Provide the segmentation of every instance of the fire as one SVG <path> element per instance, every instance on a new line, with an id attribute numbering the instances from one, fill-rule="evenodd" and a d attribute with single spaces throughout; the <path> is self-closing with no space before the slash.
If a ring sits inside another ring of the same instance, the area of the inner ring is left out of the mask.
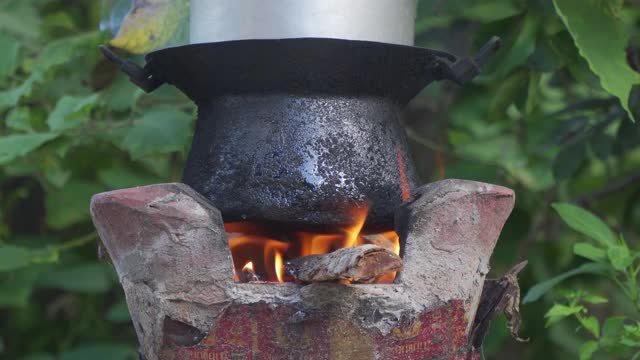
<path id="1" fill-rule="evenodd" d="M 253 263 L 254 262 L 248 261 L 250 262 L 246 263 L 242 270 L 245 271 L 249 271 L 254 272 Z"/>
<path id="2" fill-rule="evenodd" d="M 400 255 L 400 239 L 395 231 L 371 232 L 364 231 L 364 227 L 368 213 L 368 207 L 364 206 L 354 207 L 352 214 L 352 221 L 350 225 L 327 230 L 290 228 L 280 226 L 246 222 L 225 223 L 225 229 L 228 235 L 235 271 L 235 280 L 242 282 L 254 281 L 277 282 L 285 282 L 292 281 L 285 271 L 285 260 L 309 255 L 324 254 L 343 248 L 367 244 L 373 244 L 387 248 Z M 396 273 L 383 276 L 377 279 L 376 283 L 393 283 Z"/>
<path id="3" fill-rule="evenodd" d="M 284 270 L 283 256 L 280 252 L 276 252 L 275 255 L 275 269 L 278 283 L 279 282 L 284 282 L 283 278 Z"/>
<path id="4" fill-rule="evenodd" d="M 252 234 L 247 234 L 240 232 L 229 232 L 229 228 L 233 229 L 233 226 L 226 228 L 230 239 L 229 244 L 232 251 L 232 256 L 236 274 L 235 278 L 237 282 L 241 279 L 239 276 L 247 265 L 251 264 L 250 270 L 261 280 L 270 281 L 277 281 L 279 271 L 282 276 L 282 263 L 279 270 L 276 264 L 277 255 L 281 257 L 288 251 L 290 244 L 286 242 L 271 239 L 263 236 Z"/>
<path id="5" fill-rule="evenodd" d="M 361 232 L 364 226 L 368 212 L 368 207 L 359 207 L 354 210 L 353 216 L 355 220 L 353 225 L 349 226 L 344 230 L 345 236 L 344 243 L 342 247 L 352 247 L 358 245 L 358 240 Z"/>

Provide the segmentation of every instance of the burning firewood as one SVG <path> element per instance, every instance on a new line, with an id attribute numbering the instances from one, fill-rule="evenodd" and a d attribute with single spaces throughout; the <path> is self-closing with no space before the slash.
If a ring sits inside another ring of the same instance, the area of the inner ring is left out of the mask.
<path id="1" fill-rule="evenodd" d="M 350 280 L 355 283 L 368 283 L 374 281 L 378 276 L 402 270 L 403 266 L 401 258 L 390 250 L 374 245 L 362 245 L 348 248 L 343 248 L 327 254 L 305 256 L 290 260 L 285 265 L 286 271 L 294 278 L 302 282 L 320 282 L 344 280 Z"/>
<path id="2" fill-rule="evenodd" d="M 255 272 L 253 268 L 253 264 L 252 262 L 248 262 L 242 269 L 240 273 L 238 274 L 238 278 L 239 282 L 245 283 L 252 282 L 256 282 L 260 281 L 260 279 Z"/>

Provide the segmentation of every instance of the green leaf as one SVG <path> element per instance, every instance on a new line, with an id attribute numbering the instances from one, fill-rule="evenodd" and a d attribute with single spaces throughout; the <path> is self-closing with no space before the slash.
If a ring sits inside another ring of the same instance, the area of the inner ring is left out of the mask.
<path id="1" fill-rule="evenodd" d="M 127 323 L 131 321 L 129 312 L 128 307 L 125 301 L 120 302 L 116 303 L 107 310 L 106 319 L 112 322 L 117 323 Z"/>
<path id="2" fill-rule="evenodd" d="M 75 31 L 75 22 L 72 14 L 63 10 L 50 14 L 48 14 L 45 20 L 45 31 L 52 32 L 52 31 L 61 30 L 61 29 Z"/>
<path id="3" fill-rule="evenodd" d="M 623 121 L 618 128 L 615 140 L 613 146 L 613 150 L 614 154 L 621 156 L 625 154 L 626 152 L 636 148 L 640 142 L 640 123 L 633 123 L 629 121 Z"/>
<path id="4" fill-rule="evenodd" d="M 553 162 L 552 167 L 554 178 L 559 181 L 568 179 L 577 172 L 586 159 L 587 148 L 585 140 L 580 140 L 566 146 L 558 153 Z"/>
<path id="5" fill-rule="evenodd" d="M 47 124 L 52 131 L 62 131 L 79 127 L 80 126 L 88 121 L 87 115 L 97 103 L 99 98 L 99 94 L 94 94 L 87 96 L 70 96 L 66 95 L 60 98 L 47 120 Z"/>
<path id="6" fill-rule="evenodd" d="M 0 32 L 0 53 L 3 55 L 0 55 L 0 84 L 4 81 L 6 77 L 14 73 L 18 66 L 19 61 L 18 54 L 19 56 L 20 43 L 14 39 Z"/>
<path id="7" fill-rule="evenodd" d="M 592 131 L 593 133 L 590 137 L 589 142 L 589 146 L 592 152 L 600 159 L 605 161 L 608 159 L 612 152 L 614 142 L 614 138 L 606 132 L 606 126 L 602 125 L 600 126 L 596 126 Z"/>
<path id="8" fill-rule="evenodd" d="M 539 21 L 537 17 L 528 14 L 524 19 L 521 26 L 520 31 L 512 46 L 508 51 L 505 57 L 500 64 L 500 74 L 506 74 L 516 67 L 524 63 L 529 56 L 533 54 L 536 48 L 536 37 L 539 25 Z"/>
<path id="9" fill-rule="evenodd" d="M 616 245 L 609 248 L 607 253 L 612 266 L 617 270 L 621 271 L 627 268 L 632 263 L 633 259 L 630 253 L 628 248 L 624 245 Z"/>
<path id="10" fill-rule="evenodd" d="M 569 227 L 607 246 L 614 246 L 617 242 L 617 238 L 608 226 L 601 220 L 590 212 L 572 204 L 564 203 L 554 203 L 552 206 Z"/>
<path id="11" fill-rule="evenodd" d="M 8 245 L 0 246 L 0 272 L 5 271 L 11 271 L 19 269 L 26 266 L 30 264 L 31 258 L 31 252 L 28 248 L 19 247 Z"/>
<path id="12" fill-rule="evenodd" d="M 567 141 L 573 140 L 577 137 L 585 133 L 587 126 L 590 120 L 584 116 L 576 116 L 570 118 L 563 122 L 553 130 L 553 132 L 549 134 L 550 138 L 546 141 L 549 145 L 554 144 L 562 145 L 567 143 Z"/>
<path id="13" fill-rule="evenodd" d="M 580 357 L 578 358 L 581 360 L 590 360 L 595 352 L 597 351 L 599 346 L 597 342 L 592 340 L 591 340 L 582 344 L 582 345 L 579 350 Z"/>
<path id="14" fill-rule="evenodd" d="M 64 352 L 60 357 L 59 360 L 85 360 L 89 359 L 94 360 L 137 360 L 138 358 L 137 351 L 133 348 L 129 346 L 112 344 L 102 344 L 100 345 L 84 345 L 72 350 Z"/>
<path id="15" fill-rule="evenodd" d="M 574 245 L 573 250 L 574 254 L 597 262 L 607 262 L 607 252 L 604 250 L 594 246 L 588 243 L 578 243 Z"/>
<path id="16" fill-rule="evenodd" d="M 578 314 L 586 310 L 582 305 L 576 305 L 570 306 L 559 304 L 554 304 L 548 311 L 544 316 L 547 320 L 546 326 L 549 326 L 567 317 Z"/>
<path id="17" fill-rule="evenodd" d="M 11 135 L 6 137 L 0 137 L 0 165 L 4 165 L 17 158 L 25 155 L 35 150 L 45 143 L 57 137 L 59 134 L 45 133 L 36 133 L 32 134 Z"/>
<path id="18" fill-rule="evenodd" d="M 31 250 L 31 262 L 35 264 L 55 263 L 59 261 L 59 251 L 53 248 L 45 247 L 46 248 L 34 249 Z"/>
<path id="19" fill-rule="evenodd" d="M 574 61 L 578 56 L 578 51 L 568 31 L 560 31 L 560 32 L 541 37 L 537 45 L 535 52 L 528 58 L 528 64 L 539 71 L 544 72 L 551 72 L 557 70 Z"/>
<path id="20" fill-rule="evenodd" d="M 601 296 L 595 295 L 587 294 L 582 296 L 582 300 L 587 303 L 592 304 L 599 304 L 608 303 L 608 299 Z"/>
<path id="21" fill-rule="evenodd" d="M 61 289 L 74 292 L 97 293 L 102 293 L 108 291 L 114 282 L 111 268 L 108 265 L 92 263 L 90 264 L 80 265 L 64 268 L 57 269 L 44 273 L 40 278 L 36 284 L 41 287 Z"/>
<path id="22" fill-rule="evenodd" d="M 43 49 L 31 67 L 32 74 L 22 84 L 15 88 L 0 92 L 0 111 L 16 105 L 22 97 L 29 95 L 32 91 L 33 85 L 42 81 L 44 73 L 53 67 L 67 63 L 75 58 L 87 53 L 91 49 L 92 52 L 100 41 L 101 37 L 100 33 L 96 32 L 92 33 L 87 33 L 57 40 L 50 43 Z M 2 18 L 0 12 L 0 19 Z"/>
<path id="23" fill-rule="evenodd" d="M 63 186 L 70 179 L 71 175 L 71 171 L 63 169 L 59 161 L 53 161 L 55 162 L 45 164 L 44 174 L 48 182 L 55 186 L 59 188 Z"/>
<path id="24" fill-rule="evenodd" d="M 0 274 L 0 308 L 5 307 L 23 307 L 27 305 L 33 291 L 34 285 L 40 273 L 40 269 L 38 267 L 31 266 L 11 272 L 11 273 Z"/>
<path id="25" fill-rule="evenodd" d="M 31 110 L 27 107 L 15 107 L 8 113 L 5 121 L 7 127 L 13 130 L 28 132 L 34 132 L 33 128 L 31 124 Z"/>
<path id="26" fill-rule="evenodd" d="M 61 188 L 47 193 L 45 202 L 47 214 L 46 220 L 48 225 L 56 229 L 61 229 L 66 227 L 89 219 L 89 206 L 91 197 L 95 194 L 104 191 L 103 187 L 97 184 L 81 181 L 76 179 L 72 179 Z"/>
<path id="27" fill-rule="evenodd" d="M 32 92 L 33 85 L 40 79 L 38 75 L 33 75 L 28 78 L 20 85 L 14 88 L 4 91 L 0 91 L 0 111 L 16 106 L 22 97 L 27 96 Z"/>
<path id="28" fill-rule="evenodd" d="M 142 172 L 131 169 L 120 164 L 118 164 L 106 169 L 102 170 L 98 172 L 98 177 L 101 183 L 105 185 L 109 189 L 121 189 L 147 185 L 161 182 L 161 179 Z"/>
<path id="29" fill-rule="evenodd" d="M 36 8 L 28 1 L 12 1 L 14 2 L 0 8 L 0 29 L 5 30 L 10 33 L 32 39 L 39 37 L 41 24 L 40 18 Z"/>
<path id="30" fill-rule="evenodd" d="M 620 341 L 621 344 L 629 347 L 636 348 L 640 348 L 640 341 L 638 340 L 629 339 L 625 338 Z"/>
<path id="31" fill-rule="evenodd" d="M 58 39 L 47 44 L 40 53 L 33 66 L 33 71 L 42 73 L 56 66 L 67 63 L 73 59 L 89 52 L 87 51 L 95 51 L 95 49 L 100 42 L 102 35 L 98 32 L 91 32 L 89 33 L 83 33 L 64 38 Z"/>
<path id="32" fill-rule="evenodd" d="M 36 353 L 38 354 L 34 354 L 28 355 L 25 357 L 20 358 L 20 360 L 56 360 L 54 359 L 56 358 L 51 355 L 46 354 L 42 353 Z"/>
<path id="33" fill-rule="evenodd" d="M 534 71 L 530 71 L 529 75 L 527 92 L 527 96 L 524 108 L 526 117 L 531 118 L 534 113 L 534 111 L 540 102 L 539 100 L 540 96 L 540 87 L 541 73 Z"/>
<path id="34" fill-rule="evenodd" d="M 626 335 L 630 336 L 639 337 L 640 337 L 640 321 L 636 321 L 635 323 L 623 326 Z"/>
<path id="35" fill-rule="evenodd" d="M 618 16 L 623 7 L 624 3 L 624 0 L 599 0 L 604 2 L 605 4 L 604 5 L 614 16 Z"/>
<path id="36" fill-rule="evenodd" d="M 166 153 L 184 150 L 188 144 L 191 134 L 191 125 L 192 117 L 187 113 L 168 107 L 157 107 L 145 113 L 142 119 L 138 120 L 132 128 L 127 132 L 122 145 L 131 155 L 134 159 L 138 159 L 144 156 L 152 154 Z"/>
<path id="37" fill-rule="evenodd" d="M 467 6 L 463 11 L 462 16 L 474 20 L 485 22 L 491 22 L 511 17 L 521 13 L 524 11 L 513 3 L 515 2 L 508 0 L 495 0 L 491 1 L 485 1 Z"/>
<path id="38" fill-rule="evenodd" d="M 602 337 L 608 342 L 614 342 L 618 339 L 620 334 L 623 330 L 624 323 L 626 318 L 621 316 L 616 316 L 618 317 L 613 317 L 607 318 L 603 324 L 602 329 Z"/>
<path id="39" fill-rule="evenodd" d="M 596 317 L 592 316 L 585 317 L 583 316 L 578 316 L 578 319 L 582 326 L 592 334 L 595 338 L 599 338 L 600 332 L 599 323 Z"/>
<path id="40" fill-rule="evenodd" d="M 588 263 L 582 265 L 577 268 L 564 273 L 553 278 L 537 284 L 531 288 L 529 290 L 521 302 L 524 304 L 536 301 L 554 287 L 563 281 L 571 277 L 582 274 L 602 274 L 606 273 L 609 267 L 603 264 L 593 263 Z"/>
<path id="41" fill-rule="evenodd" d="M 506 112 L 510 105 L 513 104 L 516 99 L 523 94 L 527 86 L 527 81 L 529 78 L 529 73 L 524 70 L 516 71 L 500 82 L 498 87 L 494 92 L 491 100 L 489 112 L 489 118 L 493 121 L 497 121 L 506 117 Z"/>
<path id="42" fill-rule="evenodd" d="M 101 92 L 101 97 L 106 107 L 115 111 L 130 111 L 144 92 L 142 90 L 131 83 L 126 76 L 117 76 L 110 87 Z"/>
<path id="43" fill-rule="evenodd" d="M 640 75 L 631 69 L 626 60 L 625 49 L 628 43 L 628 38 L 631 32 L 622 22 L 620 18 L 616 18 L 613 13 L 602 10 L 594 0 L 553 0 L 556 10 L 571 34 L 581 54 L 587 61 L 591 70 L 600 78 L 601 85 L 605 90 L 618 98 L 622 106 L 633 120 L 633 115 L 628 106 L 631 88 L 635 84 L 640 84 Z"/>

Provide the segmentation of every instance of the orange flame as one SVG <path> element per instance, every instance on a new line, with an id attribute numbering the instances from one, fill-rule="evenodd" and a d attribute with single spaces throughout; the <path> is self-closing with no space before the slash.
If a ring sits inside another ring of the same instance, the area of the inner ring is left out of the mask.
<path id="1" fill-rule="evenodd" d="M 355 208 L 353 213 L 354 223 L 350 226 L 344 229 L 345 236 L 344 243 L 344 247 L 352 247 L 357 245 L 359 236 L 364 226 L 368 213 L 369 208 L 370 207 L 366 206 Z"/>
<path id="2" fill-rule="evenodd" d="M 224 228 L 227 232 L 235 270 L 235 281 L 242 281 L 237 274 L 248 267 L 261 281 L 274 282 L 284 282 L 291 281 L 285 273 L 284 260 L 310 255 L 325 254 L 342 248 L 368 244 L 373 244 L 387 248 L 399 255 L 400 251 L 400 239 L 395 231 L 389 231 L 373 233 L 364 233 L 363 230 L 368 213 L 368 206 L 353 207 L 352 218 L 352 224 L 341 228 L 337 227 L 328 232 L 320 233 L 296 230 L 278 229 L 274 226 L 245 222 L 226 223 Z M 382 276 L 375 283 L 392 283 L 395 278 L 395 273 Z M 275 239 L 287 239 L 288 241 L 281 241 Z"/>
<path id="3" fill-rule="evenodd" d="M 284 282 L 283 278 L 284 270 L 283 256 L 280 252 L 276 252 L 274 262 L 275 260 L 275 269 L 278 283 L 279 282 Z"/>
<path id="4" fill-rule="evenodd" d="M 253 264 L 253 262 L 249 261 L 250 262 L 246 263 L 242 269 L 243 270 L 254 271 Z"/>
<path id="5" fill-rule="evenodd" d="M 229 233 L 229 244 L 231 251 L 236 274 L 236 281 L 239 281 L 238 273 L 242 271 L 241 265 L 251 263 L 252 270 L 258 275 L 260 279 L 265 279 L 267 281 L 276 281 L 278 278 L 275 260 L 278 253 L 281 257 L 288 249 L 291 244 L 267 238 L 257 235 L 247 235 L 239 233 Z"/>

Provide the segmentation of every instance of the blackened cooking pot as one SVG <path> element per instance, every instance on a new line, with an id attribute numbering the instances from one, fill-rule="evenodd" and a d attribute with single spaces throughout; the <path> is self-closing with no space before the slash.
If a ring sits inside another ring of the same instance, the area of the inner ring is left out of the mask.
<path id="1" fill-rule="evenodd" d="M 444 52 L 415 47 L 373 42 L 318 38 L 275 40 L 244 40 L 190 45 L 160 50 L 147 55 L 144 70 L 117 58 L 106 49 L 107 56 L 119 63 L 138 85 L 149 91 L 165 82 L 175 85 L 198 105 L 198 118 L 192 146 L 184 171 L 183 181 L 208 198 L 222 213 L 225 221 L 256 220 L 321 225 L 347 224 L 353 222 L 354 206 L 369 205 L 368 225 L 392 225 L 395 208 L 408 198 L 419 183 L 398 118 L 401 110 L 413 97 L 432 81 L 446 79 L 461 83 L 479 74 L 479 66 L 497 48 L 498 40 L 492 39 L 475 58 L 460 60 Z"/>

